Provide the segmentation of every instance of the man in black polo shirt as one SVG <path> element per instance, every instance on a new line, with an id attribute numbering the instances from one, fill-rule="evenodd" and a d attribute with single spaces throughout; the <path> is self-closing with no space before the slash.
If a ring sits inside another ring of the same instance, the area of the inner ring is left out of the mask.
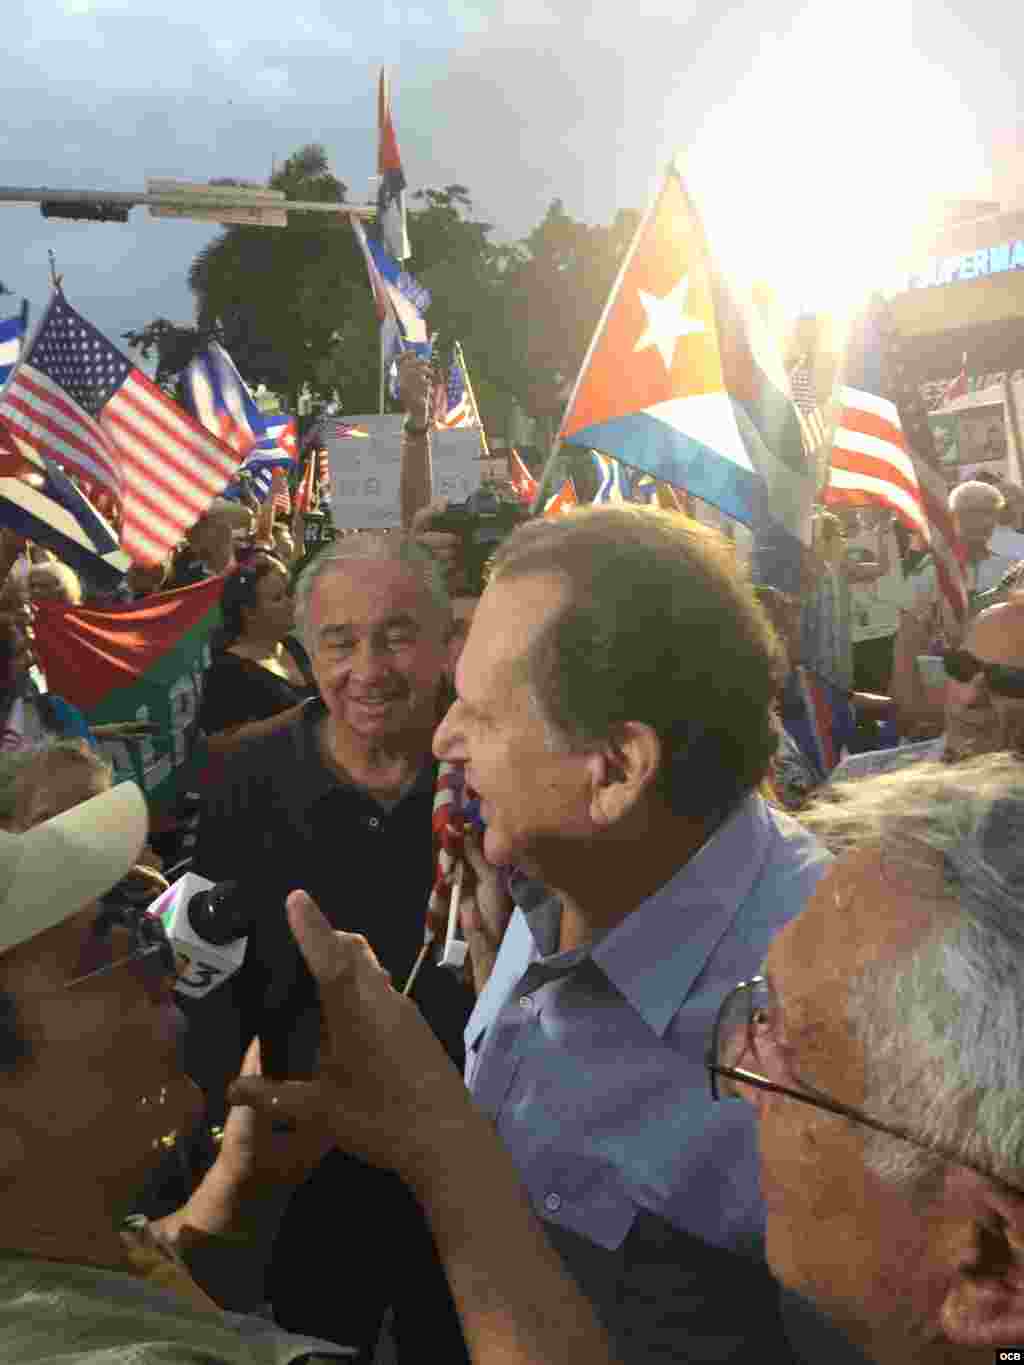
<path id="1" fill-rule="evenodd" d="M 194 870 L 214 880 L 239 879 L 258 910 L 243 968 L 233 980 L 191 1010 L 190 1070 L 205 1088 L 215 1115 L 249 1038 L 262 1036 L 265 1068 L 298 1075 L 312 1068 L 320 1031 L 313 986 L 286 924 L 284 903 L 287 893 L 300 886 L 314 896 L 336 928 L 363 933 L 397 985 L 404 984 L 421 945 L 434 861 L 431 820 L 436 772 L 430 741 L 444 708 L 450 611 L 440 568 L 427 552 L 405 536 L 357 535 L 338 541 L 314 560 L 296 585 L 296 619 L 323 699 L 308 703 L 295 724 L 246 747 L 232 759 L 202 818 Z M 430 1357 L 454 1362 L 465 1358 L 454 1310 L 419 1207 L 396 1178 L 334 1151 L 294 1198 L 284 1216 L 268 1277 L 268 1295 L 280 1324 L 360 1347 L 369 1362 L 385 1309 L 393 1304 L 400 1357 L 412 1359 L 430 1341 Z M 462 1060 L 462 1033 L 472 1002 L 465 988 L 449 973 L 433 966 L 419 973 L 413 997 L 458 1066 Z"/>

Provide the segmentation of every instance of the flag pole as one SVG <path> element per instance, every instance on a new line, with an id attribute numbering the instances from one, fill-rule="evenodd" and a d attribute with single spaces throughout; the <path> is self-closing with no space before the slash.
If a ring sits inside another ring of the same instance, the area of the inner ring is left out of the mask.
<path id="1" fill-rule="evenodd" d="M 454 346 L 457 360 L 461 366 L 467 390 L 479 428 L 484 457 L 490 459 L 490 452 L 482 420 L 475 396 L 463 350 L 460 342 L 456 340 Z"/>
<path id="2" fill-rule="evenodd" d="M 385 356 L 385 346 L 384 323 L 382 322 L 379 328 L 380 337 L 379 376 L 379 414 L 383 416 L 385 412 L 387 380 Z"/>
<path id="3" fill-rule="evenodd" d="M 1008 371 L 1003 377 L 1004 397 L 1007 423 L 1009 430 L 1007 469 L 1007 480 L 1019 487 L 1024 486 L 1024 452 L 1019 413 L 1010 373 Z"/>

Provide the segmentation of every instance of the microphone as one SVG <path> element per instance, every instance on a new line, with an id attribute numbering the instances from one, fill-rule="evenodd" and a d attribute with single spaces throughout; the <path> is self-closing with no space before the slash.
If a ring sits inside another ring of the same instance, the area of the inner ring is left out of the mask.
<path id="1" fill-rule="evenodd" d="M 161 919 L 180 968 L 175 988 L 178 993 L 193 999 L 202 999 L 238 971 L 245 958 L 252 911 L 236 880 L 215 883 L 190 871 L 180 878 L 150 906 L 148 911 Z"/>

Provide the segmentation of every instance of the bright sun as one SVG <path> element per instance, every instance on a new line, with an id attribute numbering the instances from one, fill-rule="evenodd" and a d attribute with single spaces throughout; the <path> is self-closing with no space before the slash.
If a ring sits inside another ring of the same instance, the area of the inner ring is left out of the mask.
<path id="1" fill-rule="evenodd" d="M 874 289 L 886 289 L 926 248 L 937 199 L 984 195 L 988 168 L 971 113 L 963 107 L 956 79 L 926 62 L 914 48 L 910 0 L 866 0 L 854 7 L 829 1 L 806 9 L 786 35 L 765 37 L 756 63 L 730 96 L 711 110 L 678 161 L 703 213 L 712 249 L 727 273 L 743 285 L 761 281 L 773 291 L 784 316 L 820 311 L 847 318 Z"/>

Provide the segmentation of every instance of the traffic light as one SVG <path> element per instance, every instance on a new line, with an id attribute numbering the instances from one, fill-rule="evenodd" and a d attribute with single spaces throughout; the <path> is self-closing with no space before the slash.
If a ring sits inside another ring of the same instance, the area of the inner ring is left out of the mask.
<path id="1" fill-rule="evenodd" d="M 41 213 L 46 218 L 63 218 L 101 222 L 127 222 L 131 206 L 109 201 L 92 202 L 88 201 L 41 201 Z"/>

